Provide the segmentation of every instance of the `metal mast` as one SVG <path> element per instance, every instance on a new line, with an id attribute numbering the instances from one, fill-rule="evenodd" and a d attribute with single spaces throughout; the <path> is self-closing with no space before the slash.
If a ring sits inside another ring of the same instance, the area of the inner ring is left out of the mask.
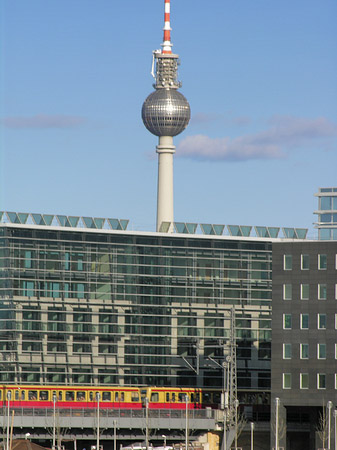
<path id="1" fill-rule="evenodd" d="M 175 152 L 175 147 L 173 144 L 173 137 L 181 133 L 188 125 L 190 118 L 190 107 L 188 101 L 177 89 L 182 86 L 177 77 L 179 60 L 178 55 L 172 53 L 170 17 L 170 0 L 164 0 L 165 4 L 164 21 L 164 36 L 161 50 L 154 50 L 153 55 L 152 74 L 155 79 L 154 87 L 155 91 L 150 94 L 146 99 L 142 108 L 142 117 L 145 127 L 153 134 L 159 137 L 159 141 L 156 150 L 158 154 L 158 179 L 157 202 L 157 220 L 156 231 L 162 231 L 162 225 L 165 221 L 170 224 L 166 231 L 172 232 L 174 219 L 173 208 L 173 155 Z"/>

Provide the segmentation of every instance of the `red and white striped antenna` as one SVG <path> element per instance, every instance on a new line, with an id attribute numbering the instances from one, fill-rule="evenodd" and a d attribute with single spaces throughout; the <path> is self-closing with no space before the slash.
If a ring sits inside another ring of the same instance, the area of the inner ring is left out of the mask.
<path id="1" fill-rule="evenodd" d="M 172 52 L 171 34 L 170 19 L 170 0 L 165 0 L 164 22 L 164 35 L 162 47 L 162 53 L 165 54 L 171 54 Z"/>

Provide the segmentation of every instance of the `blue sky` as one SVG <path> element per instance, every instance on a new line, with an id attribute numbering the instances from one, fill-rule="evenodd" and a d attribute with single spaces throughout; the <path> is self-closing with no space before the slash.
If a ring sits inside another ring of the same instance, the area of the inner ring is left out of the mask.
<path id="1" fill-rule="evenodd" d="M 312 227 L 316 200 L 313 195 L 320 186 L 337 186 L 337 41 L 336 32 L 337 2 L 333 0 L 171 0 L 172 49 L 181 57 L 179 76 L 183 83 L 181 91 L 191 103 L 192 117 L 189 127 L 175 139 L 175 221 L 251 225 Z M 140 114 L 142 103 L 152 90 L 151 64 L 152 50 L 161 48 L 164 0 L 28 0 L 0 0 L 1 71 L 0 76 L 1 188 L 0 209 L 9 211 L 124 218 L 130 219 L 129 229 L 154 231 L 156 214 L 157 140 L 143 126 Z"/>

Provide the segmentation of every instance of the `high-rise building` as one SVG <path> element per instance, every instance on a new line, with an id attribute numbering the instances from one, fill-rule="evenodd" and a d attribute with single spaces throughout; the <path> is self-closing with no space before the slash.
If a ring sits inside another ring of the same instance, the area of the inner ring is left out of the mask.
<path id="1" fill-rule="evenodd" d="M 314 212 L 317 216 L 317 221 L 314 226 L 318 229 L 318 240 L 337 240 L 337 187 L 330 187 L 328 188 L 319 188 L 319 192 L 314 195 L 318 198 L 318 210 Z"/>

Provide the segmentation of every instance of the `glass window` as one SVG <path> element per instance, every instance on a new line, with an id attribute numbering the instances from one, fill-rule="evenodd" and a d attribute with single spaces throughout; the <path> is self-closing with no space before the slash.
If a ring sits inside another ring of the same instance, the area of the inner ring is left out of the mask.
<path id="1" fill-rule="evenodd" d="M 301 314 L 300 317 L 300 328 L 303 329 L 308 329 L 309 327 L 309 314 Z"/>
<path id="2" fill-rule="evenodd" d="M 318 374 L 317 375 L 317 388 L 320 389 L 325 389 L 326 387 L 326 374 L 320 373 Z"/>
<path id="3" fill-rule="evenodd" d="M 318 287 L 318 299 L 321 300 L 326 300 L 327 298 L 327 285 L 325 284 L 319 284 Z"/>
<path id="4" fill-rule="evenodd" d="M 320 221 L 326 223 L 327 223 L 331 222 L 332 216 L 331 214 L 325 213 L 326 214 L 321 214 L 320 217 Z"/>
<path id="5" fill-rule="evenodd" d="M 337 389 L 337 373 L 335 373 L 335 389 Z"/>
<path id="6" fill-rule="evenodd" d="M 335 284 L 335 298 L 337 301 L 337 284 Z"/>
<path id="7" fill-rule="evenodd" d="M 290 343 L 284 343 L 283 346 L 283 359 L 291 359 L 292 355 L 292 344 Z"/>
<path id="8" fill-rule="evenodd" d="M 308 389 L 309 387 L 309 374 L 307 373 L 300 373 L 300 389 Z"/>
<path id="9" fill-rule="evenodd" d="M 305 343 L 301 344 L 300 345 L 300 358 L 303 359 L 308 359 L 309 357 L 309 344 Z"/>
<path id="10" fill-rule="evenodd" d="M 325 196 L 320 198 L 320 209 L 323 210 L 329 210 L 333 209 L 330 207 L 332 206 L 331 197 L 329 196 Z"/>
<path id="11" fill-rule="evenodd" d="M 332 208 L 333 210 L 337 210 L 337 197 L 335 196 L 333 197 L 332 198 Z"/>
<path id="12" fill-rule="evenodd" d="M 326 329 L 326 314 L 318 314 L 318 329 Z"/>
<path id="13" fill-rule="evenodd" d="M 318 269 L 321 270 L 326 270 L 327 268 L 327 255 L 325 254 L 319 254 L 318 257 Z"/>
<path id="14" fill-rule="evenodd" d="M 317 358 L 320 359 L 326 359 L 326 344 L 317 344 Z"/>
<path id="15" fill-rule="evenodd" d="M 335 342 L 335 359 L 337 359 L 337 345 Z"/>
<path id="16" fill-rule="evenodd" d="M 284 255 L 284 270 L 292 270 L 292 255 Z"/>
<path id="17" fill-rule="evenodd" d="M 337 329 L 337 313 L 335 313 L 335 329 Z"/>
<path id="18" fill-rule="evenodd" d="M 292 298 L 292 285 L 290 284 L 284 284 L 283 287 L 283 299 L 286 300 L 291 300 Z"/>
<path id="19" fill-rule="evenodd" d="M 291 373 L 283 373 L 283 389 L 291 389 Z"/>
<path id="20" fill-rule="evenodd" d="M 304 254 L 302 255 L 301 256 L 301 269 L 304 270 L 309 270 L 310 263 L 310 259 L 309 255 L 305 254 Z"/>
<path id="21" fill-rule="evenodd" d="M 292 327 L 292 318 L 291 314 L 283 314 L 283 328 L 286 329 L 291 329 Z"/>
<path id="22" fill-rule="evenodd" d="M 309 298 L 309 284 L 301 284 L 301 300 L 308 300 Z"/>

